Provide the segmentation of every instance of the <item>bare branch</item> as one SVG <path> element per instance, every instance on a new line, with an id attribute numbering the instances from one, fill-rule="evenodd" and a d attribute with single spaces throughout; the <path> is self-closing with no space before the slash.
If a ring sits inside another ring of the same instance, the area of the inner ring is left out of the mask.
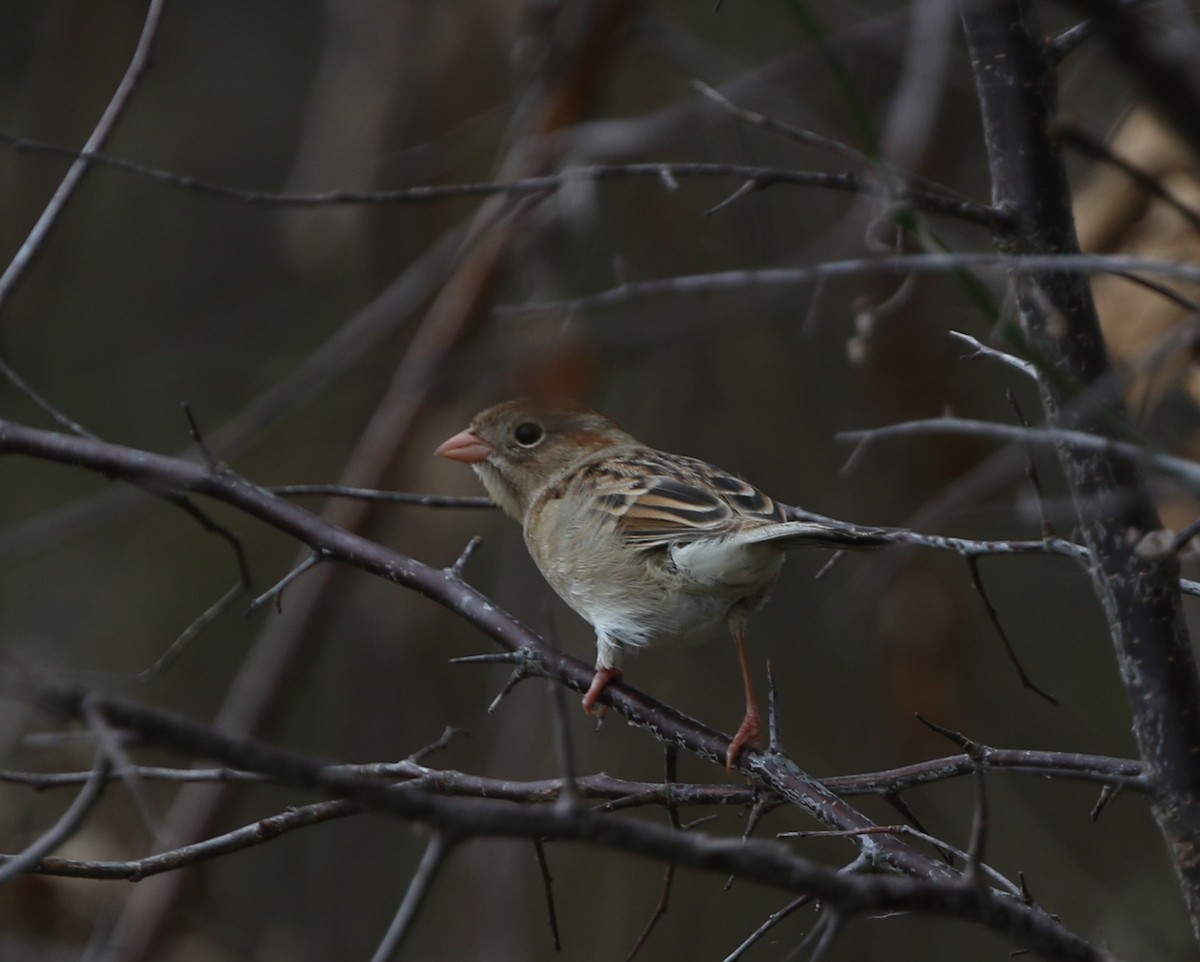
<path id="1" fill-rule="evenodd" d="M 1175 278 L 1192 283 L 1200 283 L 1200 266 L 1156 259 L 1117 255 L 1071 254 L 1003 254 L 988 252 L 963 252 L 886 255 L 816 263 L 798 267 L 736 270 L 623 283 L 607 290 L 569 300 L 541 302 L 498 309 L 498 313 L 512 315 L 549 311 L 567 313 L 661 297 L 690 296 L 723 292 L 737 292 L 759 288 L 802 286 L 821 279 L 903 273 L 944 274 L 965 269 L 983 270 L 1056 271 L 1074 275 L 1147 273 Z"/>
<path id="2" fill-rule="evenodd" d="M 561 951 L 562 946 L 553 891 L 553 879 L 551 875 L 542 840 L 534 837 L 533 844 L 540 872 L 547 907 L 548 923 L 552 935 L 555 951 Z"/>
<path id="3" fill-rule="evenodd" d="M 813 901 L 812 896 L 807 894 L 799 896 L 781 908 L 774 912 L 732 952 L 722 962 L 738 962 L 750 948 L 779 923 L 796 911 Z"/>
<path id="4" fill-rule="evenodd" d="M 1009 353 L 998 350 L 984 344 L 976 338 L 963 332 L 952 330 L 947 333 L 954 339 L 964 343 L 973 349 L 974 353 L 971 357 L 984 357 L 997 360 L 1021 372 L 1036 383 L 1040 380 L 1040 374 L 1036 366 L 1030 362 Z"/>
<path id="5" fill-rule="evenodd" d="M 32 229 L 0 277 L 0 311 L 4 307 L 41 250 L 63 211 L 91 166 L 91 161 L 80 155 L 74 161 Z M 126 71 L 83 148 L 83 155 L 98 151 L 106 141 L 129 102 L 150 62 L 151 52 L 166 0 L 150 0 L 140 36 Z"/>
<path id="6" fill-rule="evenodd" d="M 53 826 L 18 855 L 5 857 L 0 864 L 0 886 L 26 871 L 30 871 L 50 853 L 60 846 L 77 831 L 98 800 L 106 785 L 111 765 L 106 751 L 98 751 L 90 774 L 82 789 L 70 806 Z"/>
<path id="7" fill-rule="evenodd" d="M 1086 452 L 1115 455 L 1143 464 L 1186 483 L 1195 489 L 1200 489 L 1200 464 L 1164 453 L 1132 442 L 1116 440 L 1101 435 L 1064 428 L 1028 428 L 954 417 L 943 417 L 906 422 L 876 428 L 838 433 L 837 439 L 851 443 L 873 442 L 880 439 L 935 434 L 959 434 L 1055 448 L 1062 446 Z"/>
<path id="8" fill-rule="evenodd" d="M 543 674 L 581 692 L 588 689 L 593 668 L 551 647 L 453 574 L 418 562 L 344 530 L 225 471 L 215 475 L 196 464 L 85 439 L 36 430 L 0 420 L 0 452 L 20 452 L 98 470 L 137 483 L 176 488 L 217 498 L 269 523 L 314 548 L 320 547 L 329 559 L 346 562 L 426 594 L 481 629 L 510 652 L 520 652 L 520 676 Z M 868 827 L 872 822 L 783 757 L 747 751 L 740 756 L 738 768 L 791 803 L 798 805 L 829 826 L 842 829 Z M 729 738 L 656 702 L 626 684 L 616 684 L 608 692 L 609 702 L 629 720 L 648 729 L 659 738 L 714 761 L 725 759 Z M 943 881 L 954 874 L 944 865 L 892 840 L 863 838 L 873 857 L 915 875 Z"/>
<path id="9" fill-rule="evenodd" d="M 660 180 L 668 190 L 678 191 L 680 179 L 736 179 L 758 190 L 777 185 L 812 187 L 895 199 L 932 213 L 940 213 L 992 228 L 1003 226 L 1008 214 L 956 194 L 908 173 L 903 179 L 933 188 L 925 191 L 901 186 L 892 187 L 860 175 L 721 163 L 637 163 L 582 166 L 506 182 L 486 182 L 442 185 L 422 185 L 382 191 L 357 191 L 335 190 L 307 194 L 262 192 L 229 187 L 99 153 L 72 150 L 0 133 L 0 138 L 19 150 L 70 156 L 87 165 L 104 166 L 154 180 L 182 190 L 246 204 L 273 207 L 322 207 L 326 206 L 411 204 L 468 197 L 511 196 L 540 196 L 585 181 L 652 178 Z"/>
<path id="10" fill-rule="evenodd" d="M 1145 793 L 1151 788 L 1136 760 L 1077 753 L 997 748 L 979 745 L 979 758 L 963 754 L 932 759 L 878 772 L 821 777 L 821 782 L 841 796 L 892 795 L 909 789 L 971 774 L 978 767 L 1018 774 L 1098 783 Z M 432 745 L 404 761 L 335 766 L 341 771 L 384 780 L 419 780 L 424 787 L 443 795 L 504 799 L 515 802 L 554 802 L 562 791 L 562 779 L 523 781 L 482 777 L 455 770 L 426 768 L 418 760 Z M 608 811 L 647 805 L 672 806 L 716 805 L 743 806 L 752 804 L 760 791 L 746 786 L 632 781 L 604 774 L 578 776 L 575 786 L 585 799 L 611 799 Z M 158 766 L 130 766 L 130 771 L 140 779 L 183 783 L 204 782 L 257 782 L 269 779 L 260 773 L 226 768 L 170 768 Z M 0 782 L 26 786 L 39 791 L 85 784 L 91 776 L 90 771 L 50 773 L 0 770 Z"/>
<path id="11" fill-rule="evenodd" d="M 139 679 L 146 680 L 158 677 L 168 671 L 201 632 L 224 613 L 233 607 L 234 603 L 245 594 L 248 586 L 239 580 L 216 601 L 192 621 L 156 660 L 138 674 Z"/>
<path id="12" fill-rule="evenodd" d="M 88 879 L 138 881 L 156 875 L 180 869 L 271 842 L 284 834 L 328 821 L 360 814 L 362 810 L 357 803 L 347 800 L 333 800 L 290 808 L 286 811 L 212 838 L 139 859 L 122 861 L 84 860 L 47 856 L 23 870 L 38 874 Z M 14 856 L 0 856 L 0 872 L 14 864 Z M 260 780 L 264 777 L 255 773 L 255 777 Z"/>
<path id="13" fill-rule="evenodd" d="M 208 727 L 112 697 L 101 696 L 0 664 L 0 691 L 56 712 L 77 716 L 88 696 L 113 726 L 134 728 L 148 740 L 184 752 L 217 758 L 235 766 L 262 771 L 291 786 L 323 789 L 373 809 L 429 825 L 431 829 L 457 839 L 475 835 L 516 838 L 537 837 L 567 839 L 751 879 L 765 885 L 811 893 L 848 915 L 887 909 L 908 909 L 975 920 L 1052 958 L 1067 958 L 1100 962 L 1109 957 L 1040 910 L 988 889 L 964 884 L 962 876 L 936 861 L 917 878 L 888 875 L 846 875 L 793 855 L 776 843 L 710 837 L 694 831 L 682 832 L 643 820 L 633 820 L 558 805 L 527 807 L 492 799 L 452 799 L 426 792 L 417 785 L 389 785 L 340 770 L 317 759 L 245 739 L 232 738 Z M 883 857 L 914 869 L 922 863 L 913 856 L 902 856 L 896 842 L 864 835 L 858 839 L 865 862 Z M 763 768 L 758 752 L 742 762 L 757 771 Z M 869 823 L 847 828 L 874 829 Z M 411 891 L 423 895 L 425 885 Z"/>
<path id="14" fill-rule="evenodd" d="M 965 558 L 973 586 L 983 603 L 989 619 L 1003 643 L 1006 653 L 1016 669 L 1023 685 L 1056 707 L 1059 703 L 1058 699 L 1033 682 L 1026 672 L 1000 620 L 999 615 L 991 601 L 983 584 L 979 570 L 977 557 L 972 556 Z"/>
<path id="15" fill-rule="evenodd" d="M 497 506 L 486 496 L 453 496 L 395 492 L 351 487 L 334 484 L 291 484 L 265 487 L 271 493 L 284 497 L 315 496 L 337 497 L 384 503 L 406 504 L 430 507 L 442 507 L 484 509 L 493 509 Z"/>
<path id="16" fill-rule="evenodd" d="M 249 616 L 265 604 L 274 600 L 278 611 L 282 603 L 282 594 L 291 583 L 325 560 L 323 552 L 317 548 L 303 561 L 297 565 L 275 584 L 265 592 L 254 599 L 246 610 L 245 615 Z"/>
<path id="17" fill-rule="evenodd" d="M 411 928 L 413 923 L 453 845 L 442 833 L 434 833 L 428 844 L 403 900 L 386 934 L 372 957 L 371 962 L 388 962 L 400 947 Z"/>

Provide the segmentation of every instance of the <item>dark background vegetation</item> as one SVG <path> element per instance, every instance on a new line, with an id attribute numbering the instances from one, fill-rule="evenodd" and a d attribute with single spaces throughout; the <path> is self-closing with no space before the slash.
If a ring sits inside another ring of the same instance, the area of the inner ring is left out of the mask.
<path id="1" fill-rule="evenodd" d="M 1037 537 L 1036 497 L 1021 471 L 992 477 L 971 496 L 943 510 L 945 494 L 995 448 L 990 442 L 950 438 L 879 442 L 843 473 L 850 451 L 836 432 L 944 412 L 1012 423 L 1009 387 L 1036 421 L 1037 394 L 1009 368 L 965 356 L 948 329 L 987 339 L 995 325 L 955 277 L 872 275 L 823 283 L 666 297 L 580 310 L 506 310 L 585 295 L 631 280 L 864 256 L 896 234 L 878 202 L 851 194 L 777 184 L 707 215 L 740 180 L 620 178 L 575 184 L 530 206 L 481 310 L 412 383 L 413 418 L 399 418 L 372 487 L 477 494 L 470 471 L 432 458 L 432 449 L 485 405 L 548 383 L 586 398 L 649 443 L 732 468 L 783 500 L 845 520 L 977 537 Z M 0 320 L 0 354 L 54 404 L 103 438 L 162 453 L 187 449 L 186 401 L 206 435 L 217 437 L 480 207 L 478 198 L 312 208 L 246 204 L 187 191 L 133 172 L 94 169 Z M 574 49 L 592 3 L 447 2 L 218 2 L 169 4 L 149 70 L 105 152 L 208 182 L 259 191 L 369 190 L 499 179 L 549 70 L 539 58 Z M 772 604 L 750 626 L 759 677 L 769 658 L 780 690 L 782 744 L 814 775 L 877 770 L 954 750 L 914 720 L 914 711 L 993 745 L 1137 756 L 1104 618 L 1080 568 L 1056 558 L 983 559 L 988 592 L 1030 675 L 1062 701 L 1056 708 L 1022 687 L 959 558 L 899 549 L 845 559 L 817 582 L 825 554 L 793 555 Z M 80 471 L 6 458 L 0 477 L 0 641 L 5 656 L 201 719 L 214 719 L 251 651 L 281 614 L 223 615 L 160 678 L 137 677 L 236 577 L 228 549 L 169 506 Z M 737 120 L 692 89 L 699 78 L 744 106 L 865 149 L 863 127 L 884 131 L 906 63 L 907 10 L 883 3 L 660 3 L 633 4 L 561 146 L 557 165 L 695 160 L 841 172 L 849 161 Z M 398 760 L 437 738 L 447 724 L 467 729 L 435 763 L 500 778 L 556 775 L 550 685 L 529 680 L 487 714 L 508 668 L 448 665 L 448 658 L 491 650 L 489 640 L 428 600 L 352 570 L 341 570 L 306 623 L 284 687 L 257 734 L 274 743 L 345 761 Z M 157 957 L 178 960 L 370 958 L 425 846 L 421 831 L 378 815 L 313 828 L 192 870 Z M 1132 959 L 1184 959 L 1195 949 L 1165 849 L 1143 799 L 1118 796 L 1094 823 L 1092 786 L 993 774 L 989 858 L 1077 932 Z M 525 843 L 479 839 L 454 852 L 405 951 L 406 959 L 624 959 L 660 897 L 661 865 L 565 844 L 549 847 L 564 948 L 554 953 L 537 862 Z M 144 2 L 23 2 L 0 7 L 0 131 L 75 149 L 84 142 L 126 66 L 146 11 Z M 382 312 L 390 327 L 328 378 L 302 374 L 296 394 L 222 455 L 252 481 L 268 484 L 338 480 L 446 275 L 427 270 L 428 295 Z M 489 512 L 381 506 L 362 523 L 364 533 L 429 564 L 450 565 L 472 534 L 484 537 L 466 578 L 530 626 L 590 660 L 591 630 L 553 598 L 528 559 L 515 524 Z M 77 959 L 129 900 L 175 881 L 169 874 L 138 883 L 26 878 L 0 891 L 0 955 L 10 960 Z M 788 896 L 708 874 L 683 872 L 643 959 L 722 958 Z M 929 136 L 902 163 L 981 202 L 991 197 L 975 91 L 955 14 L 938 41 L 951 47 Z M 733 646 L 717 640 L 692 649 L 646 653 L 627 666 L 631 683 L 724 731 L 740 716 Z M 966 924 L 906 915 L 848 925 L 833 948 L 834 958 L 1006 958 L 1010 945 Z M 1103 140 L 1137 100 L 1098 40 L 1089 40 L 1061 64 L 1059 112 Z M 0 252 L 6 261 L 23 240 L 70 161 L 0 147 Z M 651 736 L 613 718 L 597 733 L 572 703 L 569 716 L 579 770 L 659 780 L 663 753 Z M 117 790 L 61 854 L 130 859 L 156 844 L 130 798 Z M 44 717 L 5 703 L 0 748 L 6 768 L 86 769 L 91 748 L 23 741 Z M 929 831 L 965 847 L 975 806 L 974 782 L 960 779 L 906 796 Z M 13 852 L 51 822 L 68 797 L 0 788 L 0 839 Z M 244 539 L 259 592 L 285 574 L 297 554 L 291 539 L 217 507 Z M 239 793 L 215 823 L 223 831 L 309 798 L 260 786 Z M 926 223 L 950 249 L 990 250 L 986 229 L 932 216 Z M 784 958 L 812 923 L 811 910 L 784 925 L 747 958 Z M 1046 497 L 1061 534 L 1073 531 L 1052 458 L 1039 456 Z M 796 843 L 835 866 L 851 857 L 844 839 Z M 4 386 L 4 416 L 46 424 L 25 398 Z M 814 826 L 786 808 L 766 820 L 759 835 Z M 684 756 L 681 781 L 722 781 L 716 766 Z M 745 813 L 719 808 L 707 832 L 739 834 Z M 1066 9 L 1038 6 L 1047 35 L 1075 22 Z M 176 789 L 154 783 L 145 793 L 160 820 Z M 830 60 L 842 65 L 866 111 L 857 118 Z M 1087 183 L 1093 162 L 1068 152 L 1074 183 Z M 283 614 L 310 589 L 302 578 L 282 595 Z M 862 803 L 880 821 L 899 818 L 883 803 Z M 992 272 L 987 287 L 1002 305 L 1003 281 Z"/>

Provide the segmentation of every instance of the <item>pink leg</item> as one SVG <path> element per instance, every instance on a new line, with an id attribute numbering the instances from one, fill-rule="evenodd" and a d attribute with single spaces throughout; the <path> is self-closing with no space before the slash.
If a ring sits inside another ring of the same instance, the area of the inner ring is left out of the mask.
<path id="1" fill-rule="evenodd" d="M 613 667 L 603 668 L 597 667 L 592 681 L 582 700 L 583 709 L 587 715 L 603 719 L 609 708 L 603 704 L 596 708 L 596 702 L 610 682 L 621 680 L 623 673 L 620 669 Z"/>
<path id="2" fill-rule="evenodd" d="M 731 622 L 730 626 L 737 649 L 744 684 L 746 705 L 744 716 L 727 750 L 726 763 L 727 772 L 731 770 L 743 748 L 748 743 L 752 745 L 757 741 L 762 729 L 762 721 L 749 663 L 743 625 L 739 622 Z"/>

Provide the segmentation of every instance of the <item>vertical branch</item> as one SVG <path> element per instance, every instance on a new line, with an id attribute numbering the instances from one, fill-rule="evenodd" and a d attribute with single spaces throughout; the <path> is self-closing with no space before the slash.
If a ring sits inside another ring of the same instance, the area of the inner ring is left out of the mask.
<path id="1" fill-rule="evenodd" d="M 1064 448 L 1058 450 L 1092 558 L 1092 583 L 1108 619 L 1141 753 L 1156 787 L 1154 814 L 1170 849 L 1198 939 L 1200 928 L 1200 683 L 1179 603 L 1177 562 L 1170 553 L 1138 550 L 1145 535 L 1162 527 L 1137 469 L 1125 458 Z M 1067 180 L 1060 154 L 1048 134 L 1054 100 L 1054 77 L 1025 0 L 959 0 L 980 102 L 995 200 L 1015 214 L 1014 226 L 995 240 L 1005 254 L 1074 253 L 1078 251 Z M 1083 277 L 1047 271 L 1013 276 L 1023 333 L 1046 369 L 1042 391 L 1049 422 L 1056 427 L 1087 430 L 1124 416 L 1124 407 L 1116 392 L 1090 289 Z"/>

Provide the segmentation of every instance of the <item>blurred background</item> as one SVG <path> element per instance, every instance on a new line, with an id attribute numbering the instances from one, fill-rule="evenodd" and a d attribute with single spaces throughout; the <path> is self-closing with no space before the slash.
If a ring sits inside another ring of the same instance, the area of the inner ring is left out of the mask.
<path id="1" fill-rule="evenodd" d="M 481 407 L 532 390 L 582 396 L 649 444 L 715 461 L 790 503 L 846 520 L 976 537 L 1037 538 L 1041 522 L 1023 463 L 982 442 L 941 438 L 877 443 L 848 465 L 841 431 L 945 412 L 1014 423 L 1008 390 L 1037 422 L 1037 394 L 1011 368 L 965 356 L 951 329 L 989 340 L 1007 309 L 1000 280 L 880 275 L 573 308 L 562 303 L 630 281 L 837 260 L 890 250 L 899 237 L 887 205 L 860 195 L 785 185 L 750 192 L 713 212 L 743 184 L 736 177 L 576 179 L 551 195 L 301 207 L 230 200 L 124 170 L 94 169 L 0 319 L 0 355 L 52 403 L 104 439 L 165 453 L 190 450 L 185 401 L 217 454 L 259 484 L 339 481 L 404 491 L 480 494 L 472 472 L 431 455 Z M 738 104 L 889 159 L 981 202 L 991 196 L 973 86 L 953 5 L 635 1 L 216 0 L 167 6 L 149 69 L 105 150 L 115 157 L 237 190 L 298 193 L 510 180 L 593 163 L 704 162 L 871 174 L 865 165 L 734 117 L 692 88 L 701 79 Z M 549 686 L 529 680 L 488 714 L 506 668 L 449 665 L 452 657 L 496 650 L 489 640 L 431 602 L 355 571 L 315 571 L 289 586 L 277 610 L 226 612 L 156 678 L 137 677 L 238 575 L 228 546 L 167 505 L 84 472 L 9 458 L 0 467 L 0 648 L 6 657 L 330 759 L 360 762 L 402 759 L 455 725 L 468 731 L 429 763 L 513 780 L 556 775 Z M 771 605 L 751 625 L 752 658 L 762 680 L 769 659 L 779 686 L 783 746 L 814 775 L 870 771 L 955 751 L 914 721 L 914 711 L 990 745 L 1134 756 L 1128 713 L 1102 616 L 1081 570 L 1060 558 L 983 559 L 982 580 L 1028 673 L 1061 701 L 1057 708 L 1023 687 L 959 558 L 893 550 L 844 559 L 818 581 L 825 554 L 793 555 Z M 426 842 L 419 829 L 364 815 L 292 834 L 263 847 L 137 884 L 26 878 L 0 889 L 0 956 L 17 961 L 97 958 L 197 960 L 369 958 L 397 907 Z M 992 774 L 990 860 L 1084 937 L 1139 960 L 1181 959 L 1193 944 L 1169 862 L 1143 799 L 1119 796 L 1093 823 L 1091 786 Z M 524 843 L 474 840 L 453 854 L 404 953 L 405 959 L 625 959 L 658 901 L 663 867 L 579 847 L 549 846 L 563 950 L 554 952 L 535 853 Z M 0 132 L 75 149 L 83 144 L 127 66 L 147 9 L 141 0 L 10 0 L 0 8 Z M 591 661 L 591 631 L 539 579 L 515 525 L 491 511 L 336 505 L 334 518 L 430 565 L 450 565 L 473 534 L 484 538 L 467 579 L 537 631 Z M 640 959 L 723 958 L 789 896 L 681 871 L 667 912 Z M 1088 247 L 1194 257 L 1196 228 L 1151 208 L 1121 177 L 1097 187 L 1091 157 L 1069 150 Z M 646 653 L 626 666 L 630 683 L 724 731 L 740 719 L 741 696 L 733 647 L 723 638 L 693 649 Z M 119 788 L 61 854 L 120 860 L 183 840 L 206 796 L 149 784 L 150 826 Z M 1011 946 L 975 927 L 914 916 L 848 924 L 832 957 L 913 960 L 971 952 L 1004 959 Z M 1136 106 L 1131 89 L 1092 40 L 1063 61 L 1062 117 L 1102 143 Z M 0 145 L 0 262 L 17 251 L 70 162 L 57 155 Z M 579 770 L 659 780 L 664 753 L 651 736 L 612 720 L 597 733 L 571 702 Z M 47 772 L 88 767 L 89 746 L 28 741 L 55 720 L 4 704 L 0 766 Z M 1136 404 L 1165 445 L 1183 451 L 1195 423 L 1188 352 Z M 16 852 L 53 822 L 72 796 L 0 785 L 0 848 Z M 965 848 L 976 798 L 968 779 L 910 792 L 905 799 L 929 831 Z M 212 513 L 242 536 L 259 593 L 300 559 L 294 542 L 217 506 Z M 1151 118 L 1125 144 L 1185 195 L 1195 184 L 1195 164 Z M 1179 322 L 1150 300 L 1120 304 L 1120 361 L 1130 366 Z M 209 835 L 313 799 L 258 786 L 207 810 Z M 922 235 L 955 250 L 991 250 L 986 229 L 918 214 Z M 778 927 L 747 959 L 784 957 L 814 922 L 810 909 Z M 1067 537 L 1073 525 L 1052 459 L 1037 459 L 1052 522 Z M 4 383 L 3 416 L 50 427 L 47 417 Z M 837 866 L 853 857 L 846 841 L 803 842 L 799 851 Z M 816 827 L 796 810 L 779 810 L 757 834 Z M 682 758 L 680 779 L 723 783 L 719 767 Z M 718 809 L 715 818 L 703 830 L 738 835 L 745 813 Z M 1047 35 L 1072 25 L 1061 9 L 1039 9 Z M 885 804 L 863 800 L 872 818 L 898 820 Z M 100 952 L 115 929 L 122 953 Z M 187 762 L 146 751 L 141 761 Z"/>

